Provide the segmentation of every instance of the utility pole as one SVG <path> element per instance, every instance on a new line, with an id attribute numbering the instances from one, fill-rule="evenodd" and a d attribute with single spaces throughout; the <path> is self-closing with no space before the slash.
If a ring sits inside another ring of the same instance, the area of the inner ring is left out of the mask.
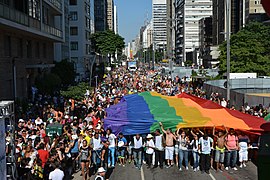
<path id="1" fill-rule="evenodd" d="M 153 52 L 152 65 L 152 70 L 156 69 L 154 68 L 155 62 L 155 32 L 153 32 Z"/>
<path id="2" fill-rule="evenodd" d="M 227 69 L 227 101 L 231 100 L 230 99 L 230 28 L 231 26 L 230 21 L 231 15 L 230 17 L 231 10 L 230 12 L 231 6 L 231 0 L 227 0 L 226 3 L 226 33 L 227 49 L 227 63 L 226 61 Z"/>

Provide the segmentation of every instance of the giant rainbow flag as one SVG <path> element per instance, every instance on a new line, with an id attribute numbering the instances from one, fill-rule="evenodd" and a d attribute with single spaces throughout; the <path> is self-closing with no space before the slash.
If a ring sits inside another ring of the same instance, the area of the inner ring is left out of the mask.
<path id="1" fill-rule="evenodd" d="M 111 128 L 116 133 L 122 132 L 125 135 L 132 135 L 137 133 L 142 134 L 153 132 L 159 128 L 159 122 L 162 122 L 165 128 L 171 128 L 173 131 L 179 128 L 207 127 L 220 126 L 224 125 L 229 128 L 233 128 L 248 131 L 262 131 L 260 127 L 265 121 L 261 118 L 260 118 L 245 114 L 235 110 L 230 110 L 219 105 L 211 101 L 200 98 L 184 93 L 177 96 L 169 97 L 171 96 L 164 96 L 154 92 L 142 92 L 144 93 L 124 96 L 119 103 L 106 109 L 107 113 L 107 117 L 104 121 L 105 128 Z"/>

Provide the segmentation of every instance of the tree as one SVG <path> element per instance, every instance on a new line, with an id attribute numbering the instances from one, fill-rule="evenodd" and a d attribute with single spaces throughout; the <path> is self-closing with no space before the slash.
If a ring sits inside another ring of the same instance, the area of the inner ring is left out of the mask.
<path id="1" fill-rule="evenodd" d="M 116 34 L 112 31 L 108 30 L 108 31 L 97 32 L 91 36 L 91 40 L 93 45 L 93 50 L 94 48 L 95 52 L 99 53 L 105 56 L 110 55 L 110 56 L 115 54 L 117 51 L 120 56 L 122 54 L 122 50 L 125 46 L 124 38 L 117 34 Z"/>
<path id="2" fill-rule="evenodd" d="M 59 76 L 63 85 L 68 85 L 73 84 L 75 79 L 76 75 L 73 63 L 68 61 L 66 59 L 59 62 L 55 62 L 55 66 L 52 70 L 52 74 L 53 73 Z"/>
<path id="3" fill-rule="evenodd" d="M 257 73 L 262 76 L 270 75 L 270 27 L 257 22 L 253 22 L 247 25 L 247 26 L 237 33 L 231 36 L 231 72 L 236 73 L 242 73 L 253 72 Z M 219 56 L 220 64 L 219 62 L 220 76 L 226 72 L 226 41 L 220 47 L 220 58 Z"/>
<path id="4" fill-rule="evenodd" d="M 37 79 L 36 80 L 36 85 L 39 91 L 43 93 L 45 93 L 52 94 L 54 91 L 59 90 L 60 86 L 61 88 L 61 81 L 60 77 L 56 74 L 52 73 L 48 74 L 45 74 L 44 76 Z"/>
<path id="5" fill-rule="evenodd" d="M 86 83 L 79 83 L 79 84 L 75 86 L 71 86 L 65 91 L 61 91 L 60 93 L 63 97 L 67 98 L 71 98 L 77 100 L 83 100 L 83 99 L 85 96 L 86 90 L 90 90 L 94 89 L 88 86 L 90 85 Z"/>

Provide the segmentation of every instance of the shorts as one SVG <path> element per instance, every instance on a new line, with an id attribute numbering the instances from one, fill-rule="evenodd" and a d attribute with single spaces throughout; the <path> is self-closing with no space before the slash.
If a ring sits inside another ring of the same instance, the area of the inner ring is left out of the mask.
<path id="1" fill-rule="evenodd" d="M 165 159 L 169 160 L 173 160 L 174 152 L 174 147 L 173 146 L 171 147 L 166 146 L 165 149 Z"/>
<path id="2" fill-rule="evenodd" d="M 220 163 L 224 163 L 225 152 L 222 153 L 221 151 L 216 149 L 215 152 L 215 162 Z"/>
<path id="3" fill-rule="evenodd" d="M 248 151 L 246 150 L 244 151 L 239 151 L 239 162 L 248 161 Z"/>
<path id="4" fill-rule="evenodd" d="M 179 147 L 178 146 L 174 146 L 174 151 L 175 155 L 178 155 Z"/>
<path id="5" fill-rule="evenodd" d="M 81 160 L 82 163 L 89 163 L 89 160 Z"/>
<path id="6" fill-rule="evenodd" d="M 124 158 L 125 156 L 125 149 L 122 149 L 118 151 L 118 158 Z"/>

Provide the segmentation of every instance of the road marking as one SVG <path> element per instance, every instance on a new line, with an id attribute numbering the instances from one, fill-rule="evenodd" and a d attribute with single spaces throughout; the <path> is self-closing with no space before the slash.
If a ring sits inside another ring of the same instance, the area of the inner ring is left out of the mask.
<path id="1" fill-rule="evenodd" d="M 212 180 L 216 180 L 216 179 L 210 172 L 209 176 L 210 176 Z"/>
<path id="2" fill-rule="evenodd" d="M 145 180 L 144 176 L 143 167 L 142 165 L 141 167 L 141 180 Z"/>

